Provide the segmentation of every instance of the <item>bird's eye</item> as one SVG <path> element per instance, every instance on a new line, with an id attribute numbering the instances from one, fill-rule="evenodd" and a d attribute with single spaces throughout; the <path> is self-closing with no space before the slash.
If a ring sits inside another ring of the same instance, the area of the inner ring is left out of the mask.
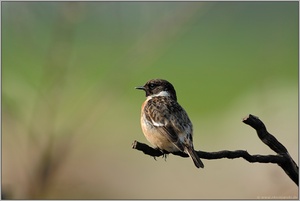
<path id="1" fill-rule="evenodd" d="M 156 85 L 152 83 L 148 85 L 150 86 L 149 87 L 151 90 L 155 88 Z"/>

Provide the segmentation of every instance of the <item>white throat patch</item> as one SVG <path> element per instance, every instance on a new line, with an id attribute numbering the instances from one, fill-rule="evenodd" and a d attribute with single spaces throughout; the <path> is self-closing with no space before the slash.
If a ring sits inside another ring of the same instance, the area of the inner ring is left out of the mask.
<path id="1" fill-rule="evenodd" d="M 157 94 L 153 94 L 153 95 L 147 97 L 147 99 L 150 99 L 154 97 L 163 96 L 170 96 L 169 92 L 165 91 L 162 91 Z"/>

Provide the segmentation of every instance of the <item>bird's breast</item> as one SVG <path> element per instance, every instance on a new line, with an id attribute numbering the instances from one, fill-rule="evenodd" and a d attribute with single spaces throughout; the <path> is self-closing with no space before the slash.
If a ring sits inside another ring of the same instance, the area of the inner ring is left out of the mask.
<path id="1" fill-rule="evenodd" d="M 152 123 L 146 119 L 145 115 L 142 110 L 141 121 L 141 125 L 144 135 L 149 142 L 156 148 L 156 147 L 162 150 L 164 150 L 170 152 L 178 151 L 178 150 L 175 145 L 171 142 L 161 133 L 158 130 Z"/>

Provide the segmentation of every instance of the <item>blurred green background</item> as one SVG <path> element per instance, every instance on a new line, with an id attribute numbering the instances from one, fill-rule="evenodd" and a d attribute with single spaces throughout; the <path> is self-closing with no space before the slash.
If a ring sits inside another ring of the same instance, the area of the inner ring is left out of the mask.
<path id="1" fill-rule="evenodd" d="M 214 199 L 298 198 L 298 188 L 278 165 L 271 164 L 251 164 L 241 159 L 203 160 L 205 168 L 200 170 L 195 168 L 191 160 L 170 155 L 165 163 L 163 158 L 154 159 L 130 148 L 134 140 L 146 143 L 139 124 L 141 103 L 145 100 L 145 93 L 133 89 L 153 78 L 168 79 L 177 89 L 178 100 L 188 113 L 194 125 L 194 145 L 196 149 L 206 151 L 233 150 L 241 149 L 253 154 L 275 154 L 258 139 L 254 130 L 240 121 L 249 113 L 259 116 L 273 135 L 287 147 L 294 160 L 298 163 L 298 21 L 299 2 L 1 2 L 2 20 L 2 189 L 10 198 L 25 199 Z"/>

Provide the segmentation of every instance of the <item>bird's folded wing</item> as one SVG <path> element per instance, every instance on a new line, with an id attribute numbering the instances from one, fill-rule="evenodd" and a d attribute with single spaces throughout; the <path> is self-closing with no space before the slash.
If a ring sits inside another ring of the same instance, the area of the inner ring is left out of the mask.
<path id="1" fill-rule="evenodd" d="M 163 105 L 157 105 L 154 103 L 150 104 L 149 107 L 153 107 L 149 110 L 153 112 L 146 112 L 146 118 L 150 121 L 151 121 L 158 131 L 163 135 L 179 149 L 179 150 L 184 151 L 184 147 L 182 143 L 179 138 L 179 135 L 185 132 L 182 123 L 185 123 L 181 116 L 182 114 L 182 108 L 176 102 L 172 102 L 172 104 L 167 105 L 169 106 Z"/>

